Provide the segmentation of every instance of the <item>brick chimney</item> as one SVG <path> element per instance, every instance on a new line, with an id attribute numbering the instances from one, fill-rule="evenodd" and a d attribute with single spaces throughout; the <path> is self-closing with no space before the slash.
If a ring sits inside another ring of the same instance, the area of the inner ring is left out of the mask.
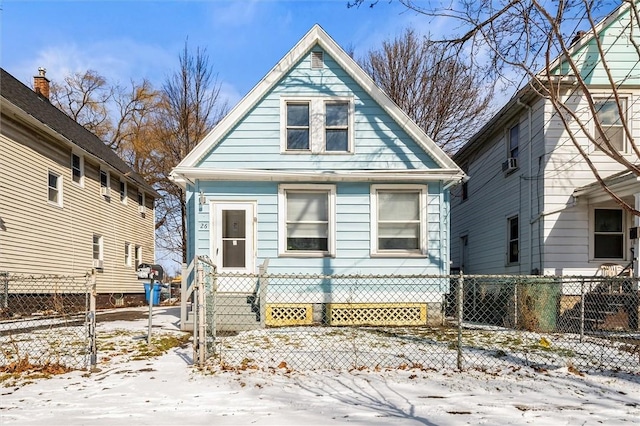
<path id="1" fill-rule="evenodd" d="M 50 89 L 50 80 L 45 77 L 46 69 L 42 67 L 37 68 L 40 75 L 34 76 L 34 91 L 39 94 L 43 96 L 47 99 L 49 99 Z"/>

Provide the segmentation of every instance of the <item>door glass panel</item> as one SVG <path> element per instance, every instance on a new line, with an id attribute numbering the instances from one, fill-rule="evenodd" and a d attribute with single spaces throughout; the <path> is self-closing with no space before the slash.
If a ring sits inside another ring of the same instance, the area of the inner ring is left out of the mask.
<path id="1" fill-rule="evenodd" d="M 223 221 L 222 219 L 223 225 L 222 235 L 223 239 L 228 238 L 246 238 L 245 219 L 245 210 L 222 210 Z"/>
<path id="2" fill-rule="evenodd" d="M 246 265 L 245 252 L 246 246 L 246 210 L 222 210 L 222 266 L 230 268 L 244 268 Z"/>
<path id="3" fill-rule="evenodd" d="M 223 257 L 222 261 L 223 263 L 223 267 L 236 268 L 245 268 L 245 252 L 246 244 L 245 240 L 241 239 L 228 239 L 223 241 Z"/>

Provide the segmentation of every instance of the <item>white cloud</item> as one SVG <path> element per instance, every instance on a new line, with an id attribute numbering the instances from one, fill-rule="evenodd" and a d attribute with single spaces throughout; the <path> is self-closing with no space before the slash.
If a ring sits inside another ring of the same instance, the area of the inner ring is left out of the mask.
<path id="1" fill-rule="evenodd" d="M 147 44 L 142 44 L 126 39 L 106 40 L 95 43 L 81 44 L 76 42 L 63 44 L 46 46 L 37 51 L 32 58 L 17 64 L 10 72 L 19 79 L 27 84 L 31 84 L 31 77 L 36 74 L 39 67 L 47 68 L 47 76 L 50 80 L 59 82 L 72 73 L 81 72 L 91 69 L 106 77 L 109 83 L 127 85 L 131 79 L 138 81 L 144 78 L 148 78 L 154 86 L 160 86 L 166 75 L 167 71 L 178 66 L 178 54 L 159 47 Z"/>

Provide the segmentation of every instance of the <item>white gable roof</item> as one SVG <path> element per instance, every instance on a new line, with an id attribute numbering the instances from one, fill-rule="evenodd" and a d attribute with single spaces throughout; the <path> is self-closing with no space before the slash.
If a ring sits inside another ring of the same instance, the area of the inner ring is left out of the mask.
<path id="1" fill-rule="evenodd" d="M 420 127 L 386 95 L 360 67 L 317 23 L 229 113 L 218 124 L 176 167 L 174 171 L 179 173 L 180 169 L 184 170 L 194 168 L 202 159 L 244 116 L 250 110 L 280 81 L 285 74 L 317 44 L 323 48 L 416 142 L 428 153 L 439 166 L 450 171 L 455 170 L 463 176 L 462 172 L 452 159 L 428 137 Z"/>

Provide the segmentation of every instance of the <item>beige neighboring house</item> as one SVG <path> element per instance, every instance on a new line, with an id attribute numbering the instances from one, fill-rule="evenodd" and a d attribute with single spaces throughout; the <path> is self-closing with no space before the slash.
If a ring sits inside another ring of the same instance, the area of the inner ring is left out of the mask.
<path id="1" fill-rule="evenodd" d="M 81 276 L 95 268 L 97 272 L 97 291 L 103 298 L 120 299 L 125 295 L 144 293 L 143 284 L 137 279 L 136 268 L 139 263 L 153 263 L 155 257 L 154 244 L 154 199 L 159 195 L 96 136 L 75 122 L 49 102 L 49 82 L 42 68 L 34 79 L 35 92 L 1 68 L 0 86 L 0 272 L 37 275 L 46 274 Z"/>

